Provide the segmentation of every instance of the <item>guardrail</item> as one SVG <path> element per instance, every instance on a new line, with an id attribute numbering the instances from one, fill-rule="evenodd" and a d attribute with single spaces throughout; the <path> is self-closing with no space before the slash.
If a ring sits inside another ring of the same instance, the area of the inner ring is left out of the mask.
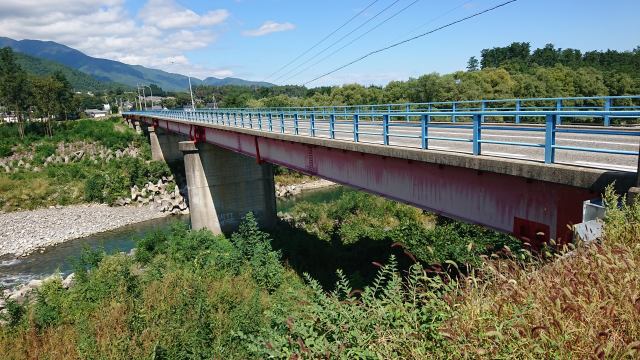
<path id="1" fill-rule="evenodd" d="M 463 142 L 471 144 L 472 154 L 481 156 L 483 144 L 490 144 L 544 149 L 544 163 L 555 163 L 556 150 L 612 154 L 628 156 L 639 156 L 639 151 L 571 146 L 558 144 L 556 140 L 557 134 L 565 133 L 599 135 L 605 140 L 607 136 L 628 136 L 640 138 L 640 127 L 626 129 L 598 126 L 584 126 L 580 127 L 561 125 L 560 121 L 562 117 L 603 118 L 622 117 L 640 119 L 640 110 L 615 110 L 601 111 L 584 108 L 580 110 L 495 110 L 416 111 L 404 112 L 373 112 L 355 111 L 350 113 L 342 111 L 329 112 L 324 109 L 306 110 L 301 112 L 266 109 L 200 109 L 192 111 L 172 110 L 133 112 L 124 113 L 163 119 L 255 129 L 261 131 L 337 139 L 336 134 L 349 134 L 348 141 L 375 143 L 387 146 L 404 146 L 397 143 L 392 145 L 389 139 L 418 139 L 418 147 L 430 150 L 430 141 Z M 507 140 L 492 140 L 482 135 L 485 129 L 499 132 L 518 131 L 544 134 L 544 142 L 536 143 Z M 542 118 L 545 122 L 541 125 L 485 123 L 484 119 L 493 117 L 530 118 Z M 469 129 L 472 137 L 445 137 L 432 133 L 440 129 Z M 451 121 L 434 121 L 443 118 L 471 118 L 471 123 L 455 123 Z"/>
<path id="2" fill-rule="evenodd" d="M 461 111 L 571 111 L 581 110 L 602 111 L 640 111 L 640 95 L 622 96 L 562 97 L 480 100 L 469 100 L 438 102 L 359 105 L 334 106 L 296 107 L 257 108 L 251 110 L 263 112 L 304 113 L 308 112 L 317 113 L 378 113 L 382 114 L 387 113 L 436 112 L 447 112 L 446 116 L 453 122 L 457 121 L 456 112 Z M 616 116 L 603 115 L 601 119 L 604 126 L 611 126 L 611 118 L 625 117 L 624 115 Z M 521 123 L 523 116 L 517 114 L 512 116 L 516 124 Z M 238 108 L 228 108 L 227 111 L 242 111 L 248 109 Z M 557 119 L 559 126 L 564 116 Z"/>

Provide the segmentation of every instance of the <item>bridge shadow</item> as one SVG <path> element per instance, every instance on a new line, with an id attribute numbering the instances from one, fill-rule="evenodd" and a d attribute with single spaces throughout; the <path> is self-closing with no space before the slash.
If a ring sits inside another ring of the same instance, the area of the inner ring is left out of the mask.
<path id="1" fill-rule="evenodd" d="M 307 273 L 321 284 L 325 290 L 329 291 L 334 289 L 337 278 L 336 271 L 340 268 L 351 282 L 351 286 L 355 289 L 360 289 L 371 283 L 377 273 L 379 267 L 372 263 L 386 264 L 391 254 L 395 255 L 398 260 L 400 270 L 408 269 L 412 262 L 401 247 L 392 247 L 393 240 L 379 240 L 361 239 L 353 244 L 344 244 L 335 236 L 331 241 L 327 241 L 296 227 L 285 221 L 279 220 L 276 226 L 271 231 L 273 248 L 282 252 L 284 263 L 301 276 Z"/>

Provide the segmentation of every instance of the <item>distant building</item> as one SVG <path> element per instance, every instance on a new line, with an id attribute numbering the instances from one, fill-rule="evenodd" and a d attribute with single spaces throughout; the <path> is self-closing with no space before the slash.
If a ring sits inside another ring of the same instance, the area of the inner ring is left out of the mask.
<path id="1" fill-rule="evenodd" d="M 107 112 L 110 112 L 111 111 L 111 107 L 110 104 L 103 104 L 103 110 Z"/>
<path id="2" fill-rule="evenodd" d="M 107 116 L 108 112 L 103 110 L 93 109 L 88 109 L 84 111 L 87 115 L 88 116 L 92 118 L 102 118 Z"/>

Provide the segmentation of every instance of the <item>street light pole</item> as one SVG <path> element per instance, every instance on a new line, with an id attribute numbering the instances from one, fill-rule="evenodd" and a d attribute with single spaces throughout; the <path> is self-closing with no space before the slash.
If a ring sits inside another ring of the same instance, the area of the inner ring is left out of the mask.
<path id="1" fill-rule="evenodd" d="M 192 106 L 192 110 L 195 110 L 195 104 L 193 94 L 191 82 L 191 78 L 192 77 L 188 76 L 189 82 L 189 86 L 191 98 Z"/>
<path id="2" fill-rule="evenodd" d="M 192 110 L 195 110 L 195 103 L 192 88 L 191 80 L 191 76 L 189 74 L 188 76 L 188 80 L 190 93 L 192 105 Z M 176 64 L 175 61 L 171 61 L 171 64 Z"/>
<path id="3" fill-rule="evenodd" d="M 144 85 L 144 87 L 146 87 L 150 89 L 151 99 L 151 107 L 153 111 L 153 99 L 152 88 L 150 86 Z"/>

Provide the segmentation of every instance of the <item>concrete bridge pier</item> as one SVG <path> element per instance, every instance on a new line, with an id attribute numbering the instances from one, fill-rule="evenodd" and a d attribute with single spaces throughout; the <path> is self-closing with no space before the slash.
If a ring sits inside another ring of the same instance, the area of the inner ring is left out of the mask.
<path id="1" fill-rule="evenodd" d="M 183 154 L 179 148 L 179 142 L 184 140 L 185 137 L 168 133 L 162 129 L 152 126 L 146 127 L 146 134 L 149 139 L 151 150 L 152 160 L 164 161 L 169 164 L 183 160 Z"/>
<path id="2" fill-rule="evenodd" d="M 261 227 L 269 227 L 274 225 L 276 218 L 276 208 L 274 182 L 272 165 L 267 163 L 259 164 L 253 158 L 236 153 L 211 144 L 188 141 L 179 142 L 179 149 L 184 153 L 184 164 L 188 191 L 192 228 L 197 229 L 207 228 L 216 234 L 235 230 L 244 216 L 249 212 L 253 212 Z"/>
<path id="3" fill-rule="evenodd" d="M 143 133 L 142 128 L 140 122 L 141 121 L 135 121 L 135 123 L 134 124 L 136 133 L 141 134 Z"/>

